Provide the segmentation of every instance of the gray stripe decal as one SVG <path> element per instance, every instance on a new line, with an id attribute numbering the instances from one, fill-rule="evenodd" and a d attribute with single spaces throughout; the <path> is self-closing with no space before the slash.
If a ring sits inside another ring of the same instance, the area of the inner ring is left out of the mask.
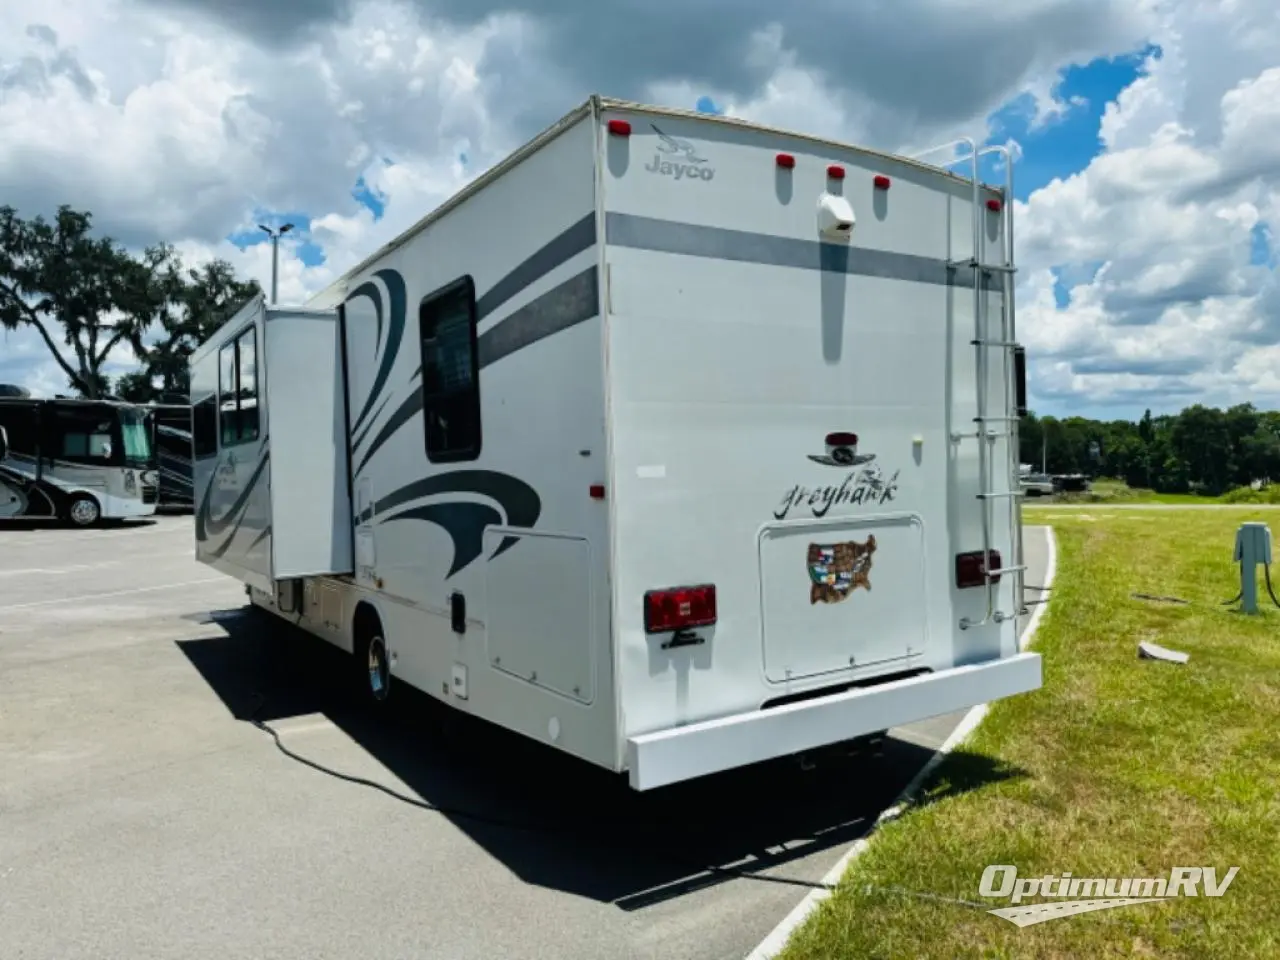
<path id="1" fill-rule="evenodd" d="M 875 250 L 760 233 L 705 226 L 619 213 L 607 213 L 605 245 L 684 255 L 942 285 L 972 287 L 972 275 L 965 269 L 953 269 L 943 260 L 880 250 Z M 987 277 L 987 289 L 999 290 L 998 278 Z"/>
<path id="2" fill-rule="evenodd" d="M 501 279 L 476 302 L 477 321 L 485 317 L 537 280 L 593 245 L 596 240 L 596 221 L 594 212 L 575 223 L 532 254 Z"/>
<path id="3" fill-rule="evenodd" d="M 523 348 L 594 317 L 599 313 L 598 274 L 596 266 L 592 266 L 558 285 L 511 314 L 479 337 L 477 348 L 480 368 L 486 367 Z"/>

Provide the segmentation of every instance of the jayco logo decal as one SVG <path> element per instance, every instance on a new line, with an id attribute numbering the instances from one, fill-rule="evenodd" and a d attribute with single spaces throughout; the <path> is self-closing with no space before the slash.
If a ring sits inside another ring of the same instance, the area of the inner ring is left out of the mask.
<path id="1" fill-rule="evenodd" d="M 656 125 L 650 124 L 661 141 L 651 162 L 643 168 L 650 173 L 670 177 L 675 180 L 706 181 L 712 180 L 715 172 L 704 157 L 699 156 L 695 147 L 690 141 L 664 134 Z"/>

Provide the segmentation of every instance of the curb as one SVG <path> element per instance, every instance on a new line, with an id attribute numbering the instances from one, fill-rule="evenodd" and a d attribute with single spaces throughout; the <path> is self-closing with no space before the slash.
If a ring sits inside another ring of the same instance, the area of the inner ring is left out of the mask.
<path id="1" fill-rule="evenodd" d="M 748 956 L 745 960 L 771 960 L 781 952 L 794 932 L 831 894 L 853 860 L 868 848 L 879 826 L 898 817 L 926 780 L 949 753 L 965 741 L 978 727 L 988 712 L 989 704 L 981 704 L 971 708 L 944 743 L 939 747 L 898 796 L 892 805 L 880 814 L 866 835 L 858 840 L 821 880 L 821 886 L 811 891 L 766 937 Z M 1056 540 L 1051 526 L 1043 526 L 1047 542 L 1047 558 L 1043 587 L 1050 588 L 1055 580 L 1057 561 Z M 1042 601 L 1035 608 L 1019 640 L 1019 650 L 1025 650 L 1034 637 L 1048 604 Z"/>

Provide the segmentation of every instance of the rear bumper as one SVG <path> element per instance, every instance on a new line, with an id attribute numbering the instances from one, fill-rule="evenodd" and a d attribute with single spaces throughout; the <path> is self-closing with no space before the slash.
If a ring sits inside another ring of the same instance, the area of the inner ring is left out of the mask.
<path id="1" fill-rule="evenodd" d="M 646 790 L 773 758 L 794 754 L 1040 688 L 1041 684 L 1041 655 L 1024 652 L 1003 659 L 963 666 L 766 710 L 736 715 L 636 736 L 627 740 L 627 762 L 631 787 Z"/>

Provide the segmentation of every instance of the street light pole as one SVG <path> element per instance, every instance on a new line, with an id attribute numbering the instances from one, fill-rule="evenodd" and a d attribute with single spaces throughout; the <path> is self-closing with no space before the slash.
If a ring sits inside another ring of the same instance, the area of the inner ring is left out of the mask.
<path id="1" fill-rule="evenodd" d="M 293 224 L 287 223 L 276 230 L 264 225 L 258 225 L 271 238 L 272 246 L 271 304 L 277 303 L 278 270 L 278 239 L 293 228 Z"/>

